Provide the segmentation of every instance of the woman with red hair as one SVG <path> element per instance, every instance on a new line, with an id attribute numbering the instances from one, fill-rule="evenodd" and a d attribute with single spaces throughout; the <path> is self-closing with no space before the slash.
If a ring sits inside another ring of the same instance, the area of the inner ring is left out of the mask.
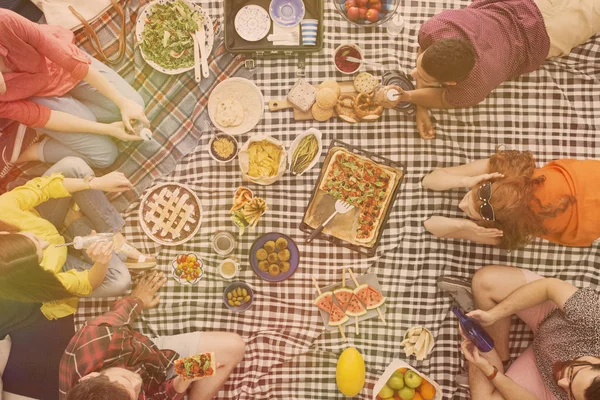
<path id="1" fill-rule="evenodd" d="M 438 169 L 423 177 L 423 186 L 429 189 L 439 191 L 465 187 L 470 189 L 460 202 L 459 207 L 470 219 L 459 219 L 433 216 L 424 223 L 426 229 L 437 237 L 467 239 L 478 243 L 497 245 L 508 250 L 523 247 L 537 237 L 568 246 L 590 246 L 592 242 L 600 237 L 600 193 L 597 188 L 600 177 L 600 160 L 583 160 L 565 159 L 552 161 L 541 168 L 536 168 L 535 161 L 531 152 L 499 151 L 489 158 L 454 167 Z"/>

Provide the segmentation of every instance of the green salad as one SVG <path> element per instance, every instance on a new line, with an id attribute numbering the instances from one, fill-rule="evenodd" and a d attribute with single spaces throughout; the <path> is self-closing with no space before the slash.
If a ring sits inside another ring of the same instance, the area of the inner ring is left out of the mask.
<path id="1" fill-rule="evenodd" d="M 141 47 L 147 59 L 152 61 L 166 69 L 175 69 L 194 66 L 193 34 L 199 29 L 203 29 L 203 16 L 180 0 L 165 4 L 156 4 L 152 7 L 143 31 Z"/>

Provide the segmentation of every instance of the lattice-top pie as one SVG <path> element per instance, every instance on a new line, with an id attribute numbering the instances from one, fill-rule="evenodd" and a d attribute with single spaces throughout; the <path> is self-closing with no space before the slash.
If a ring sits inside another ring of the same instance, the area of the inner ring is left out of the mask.
<path id="1" fill-rule="evenodd" d="M 194 236 L 199 228 L 201 220 L 201 207 L 198 198 L 188 187 L 178 184 L 164 184 L 154 188 L 143 197 L 140 207 L 140 222 L 145 233 L 153 240 L 164 245 L 177 245 L 186 242 Z"/>

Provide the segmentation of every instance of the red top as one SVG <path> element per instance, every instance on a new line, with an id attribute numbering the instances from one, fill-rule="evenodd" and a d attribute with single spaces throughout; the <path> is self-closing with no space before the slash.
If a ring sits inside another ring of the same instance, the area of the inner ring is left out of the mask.
<path id="1" fill-rule="evenodd" d="M 446 87 L 445 96 L 446 101 L 455 106 L 472 106 L 484 100 L 490 92 L 503 82 L 535 70 L 543 64 L 549 52 L 550 43 L 540 11 L 532 0 L 474 0 L 467 8 L 456 10 L 448 10 L 436 15 L 423 24 L 419 32 L 418 41 L 423 52 L 437 40 L 445 38 L 461 38 L 470 41 L 476 53 L 476 63 L 468 77 L 455 85 Z"/>
<path id="2" fill-rule="evenodd" d="M 32 127 L 43 127 L 50 119 L 50 109 L 27 100 L 30 97 L 62 96 L 77 85 L 88 73 L 90 58 L 75 46 L 73 33 L 61 27 L 36 24 L 13 12 L 5 9 L 0 9 L 0 53 L 7 68 L 14 72 L 4 72 L 3 75 L 7 89 L 6 93 L 0 96 L 0 118 L 15 120 Z"/>
<path id="3" fill-rule="evenodd" d="M 143 400 L 150 399 L 183 400 L 184 394 L 176 392 L 173 386 L 173 379 L 166 380 L 167 372 L 179 355 L 171 350 L 159 350 L 149 338 L 130 327 L 143 309 L 141 300 L 131 297 L 127 297 L 114 303 L 111 311 L 105 314 L 90 320 L 77 332 L 68 345 L 62 357 L 59 368 L 59 396 L 61 400 L 65 400 L 69 390 L 78 382 L 80 378 L 92 372 L 97 372 L 105 368 L 120 367 L 140 374 L 143 380 L 143 386 L 138 399 Z"/>

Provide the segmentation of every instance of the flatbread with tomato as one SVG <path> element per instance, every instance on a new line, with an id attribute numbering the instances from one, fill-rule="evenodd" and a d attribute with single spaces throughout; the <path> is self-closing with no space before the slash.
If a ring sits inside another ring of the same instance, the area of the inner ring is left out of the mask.
<path id="1" fill-rule="evenodd" d="M 215 375 L 216 371 L 216 366 L 215 357 L 213 352 L 209 352 L 207 353 L 203 353 L 180 359 L 176 360 L 174 364 L 174 369 L 176 374 L 181 376 L 184 380 L 188 380 L 197 378 L 201 378 Z"/>
<path id="2" fill-rule="evenodd" d="M 397 171 L 376 163 L 365 157 L 340 149 L 333 154 L 321 181 L 319 189 L 330 195 L 337 200 L 343 200 L 354 206 L 358 212 L 358 218 L 355 227 L 355 239 L 357 243 L 365 244 L 375 240 L 386 209 L 392 198 L 393 191 L 398 178 Z"/>

